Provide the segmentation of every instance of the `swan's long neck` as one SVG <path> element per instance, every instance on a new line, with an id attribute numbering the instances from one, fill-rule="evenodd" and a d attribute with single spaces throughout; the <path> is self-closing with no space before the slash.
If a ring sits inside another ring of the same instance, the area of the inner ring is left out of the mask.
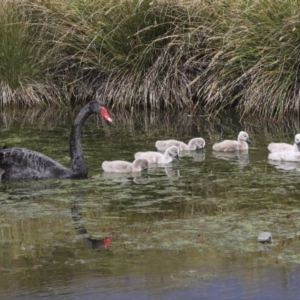
<path id="1" fill-rule="evenodd" d="M 193 139 L 189 141 L 185 148 L 189 150 L 195 150 L 196 148 L 196 146 L 194 140 Z"/>
<path id="2" fill-rule="evenodd" d="M 167 160 L 170 160 L 171 158 L 171 156 L 168 150 L 166 150 L 164 154 L 164 158 Z"/>
<path id="3" fill-rule="evenodd" d="M 83 154 L 83 152 L 81 144 L 81 129 L 83 125 L 86 120 L 92 113 L 89 109 L 87 104 L 81 110 L 77 116 L 75 120 L 71 131 L 70 140 L 70 149 L 71 163 L 71 167 L 72 171 L 76 174 L 85 175 L 87 175 L 88 170 Z"/>

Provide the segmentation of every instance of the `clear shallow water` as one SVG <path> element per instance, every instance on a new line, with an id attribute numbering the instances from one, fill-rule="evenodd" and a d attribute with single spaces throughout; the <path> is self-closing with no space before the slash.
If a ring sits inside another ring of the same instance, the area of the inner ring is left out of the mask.
<path id="1" fill-rule="evenodd" d="M 295 299 L 300 289 L 298 285 L 300 262 L 299 247 L 300 209 L 299 184 L 300 166 L 293 164 L 286 165 L 270 163 L 267 159 L 267 144 L 272 141 L 293 142 L 294 134 L 300 130 L 296 119 L 288 123 L 272 124 L 257 120 L 250 120 L 240 123 L 227 115 L 223 118 L 212 119 L 196 116 L 190 117 L 183 113 L 173 118 L 156 115 L 114 115 L 114 126 L 105 126 L 96 117 L 89 120 L 83 130 L 83 145 L 90 172 L 89 179 L 80 180 L 6 181 L 0 182 L 0 266 L 1 272 L 0 299 L 40 299 L 52 297 L 56 299 L 96 299 L 101 295 L 108 299 L 181 299 L 185 297 L 192 299 Z M 69 165 L 68 140 L 70 123 L 74 116 L 65 113 L 47 112 L 1 113 L 1 143 L 10 146 L 22 146 L 43 152 L 64 164 Z M 132 161 L 134 152 L 145 150 L 154 150 L 155 139 L 172 137 L 186 141 L 195 136 L 203 136 L 208 144 L 204 152 L 182 153 L 180 161 L 164 167 L 152 167 L 144 174 L 133 176 L 103 174 L 100 163 L 104 160 L 123 159 Z M 246 130 L 252 139 L 249 151 L 238 156 L 222 156 L 212 153 L 211 147 L 214 142 L 226 138 L 234 138 L 240 130 Z M 114 238 L 108 250 L 97 251 L 90 248 L 96 241 L 111 233 Z M 268 230 L 273 234 L 274 243 L 269 245 L 257 244 L 258 233 Z"/>

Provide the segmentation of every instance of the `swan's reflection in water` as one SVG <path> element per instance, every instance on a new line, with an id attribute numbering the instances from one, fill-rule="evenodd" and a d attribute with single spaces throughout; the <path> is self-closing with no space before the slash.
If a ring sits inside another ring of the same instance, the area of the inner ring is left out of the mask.
<path id="1" fill-rule="evenodd" d="M 171 165 L 167 165 L 169 166 L 165 166 L 164 169 L 165 173 L 167 176 L 168 177 L 176 180 L 180 178 L 180 171 L 176 168 L 175 168 Z"/>
<path id="2" fill-rule="evenodd" d="M 275 161 L 269 160 L 269 163 L 274 166 L 278 169 L 286 171 L 289 171 L 294 170 L 300 172 L 300 162 L 293 162 Z"/>
<path id="3" fill-rule="evenodd" d="M 190 151 L 181 151 L 180 154 L 180 158 L 188 157 L 193 158 L 193 160 L 197 162 L 201 162 L 205 160 L 205 157 L 206 153 L 204 149 L 200 149 L 202 150 Z"/>
<path id="4" fill-rule="evenodd" d="M 178 170 L 177 161 L 176 163 L 172 162 L 173 163 L 163 164 L 150 164 L 148 168 L 148 173 L 152 178 L 155 176 L 157 177 L 166 176 L 171 179 L 175 179 L 175 180 L 179 179 L 180 175 L 179 168 Z"/>
<path id="5" fill-rule="evenodd" d="M 86 229 L 83 220 L 82 215 L 80 212 L 80 205 L 79 201 L 82 197 L 82 195 L 75 199 L 77 200 L 72 201 L 71 209 L 72 219 L 74 222 L 74 226 L 76 230 L 78 235 L 82 238 L 87 248 L 100 251 L 101 250 L 106 250 L 112 241 L 112 235 L 109 235 L 101 239 L 92 238 Z"/>
<path id="6" fill-rule="evenodd" d="M 41 181 L 25 180 L 23 181 L 9 181 L 7 193 L 2 193 L 2 196 L 0 200 L 2 207 L 7 213 L 12 213 L 17 214 L 18 218 L 23 219 L 28 218 L 36 218 L 41 219 L 40 214 L 48 216 L 49 212 L 45 211 L 46 207 L 50 208 L 47 204 L 43 204 L 42 209 L 39 210 L 40 205 L 37 204 L 41 202 L 43 198 L 52 200 L 51 195 L 58 193 L 62 189 L 66 187 L 61 181 L 45 180 Z M 78 236 L 83 239 L 86 246 L 90 249 L 103 250 L 107 249 L 112 240 L 112 235 L 107 235 L 102 239 L 92 238 L 85 227 L 82 216 L 80 212 L 81 204 L 84 200 L 85 196 L 85 191 L 74 191 L 70 200 L 71 217 L 72 217 L 74 227 Z M 18 203 L 26 208 L 19 209 L 16 213 L 15 205 Z M 36 202 L 37 206 L 33 208 L 32 204 Z M 68 189 L 70 187 L 67 183 Z"/>
<path id="7" fill-rule="evenodd" d="M 117 183 L 124 183 L 133 182 L 137 184 L 147 184 L 149 180 L 147 173 L 147 172 L 124 173 L 116 173 L 108 172 L 104 172 L 103 171 L 102 176 L 105 180 L 110 181 Z"/>
<path id="8" fill-rule="evenodd" d="M 147 184 L 150 182 L 150 176 L 153 180 L 154 175 L 159 177 L 163 175 L 173 179 L 179 179 L 180 175 L 180 173 L 176 166 L 175 167 L 173 163 L 168 163 L 170 164 L 150 164 L 148 168 L 147 172 L 124 173 L 103 172 L 102 177 L 106 180 L 121 184 L 124 183 L 133 182 L 136 184 L 142 185 Z"/>
<path id="9" fill-rule="evenodd" d="M 219 159 L 230 160 L 234 160 L 238 161 L 241 166 L 243 167 L 248 165 L 250 161 L 249 159 L 249 155 L 248 150 L 241 150 L 243 151 L 225 152 L 220 152 L 214 151 L 212 152 L 214 157 Z"/>

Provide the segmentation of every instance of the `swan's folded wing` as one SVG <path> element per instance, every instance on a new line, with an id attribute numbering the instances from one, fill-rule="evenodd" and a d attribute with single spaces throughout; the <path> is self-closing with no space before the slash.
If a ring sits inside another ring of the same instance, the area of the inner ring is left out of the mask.
<path id="1" fill-rule="evenodd" d="M 291 145 L 287 143 L 270 143 L 268 146 L 268 150 L 271 152 L 284 151 L 288 151 L 286 150 L 290 151 L 294 149 L 294 145 Z"/>
<path id="2" fill-rule="evenodd" d="M 132 172 L 132 164 L 128 162 L 119 160 L 115 161 L 104 161 L 102 164 L 102 168 L 105 172 L 109 172 L 124 173 Z"/>
<path id="3" fill-rule="evenodd" d="M 0 150 L 0 168 L 3 168 L 4 170 L 14 168 L 14 170 L 19 169 L 23 171 L 26 169 L 29 173 L 31 171 L 42 174 L 44 178 L 49 172 L 50 175 L 53 170 L 59 169 L 63 171 L 67 170 L 67 168 L 45 155 L 41 153 L 23 148 L 8 148 Z"/>
<path id="4" fill-rule="evenodd" d="M 216 151 L 222 151 L 226 152 L 235 151 L 239 150 L 238 145 L 239 145 L 237 141 L 231 140 L 224 140 L 224 141 L 217 143 L 216 142 L 213 146 L 213 150 Z"/>
<path id="5" fill-rule="evenodd" d="M 137 152 L 134 154 L 134 158 L 137 159 L 143 158 L 144 152 Z"/>
<path id="6" fill-rule="evenodd" d="M 187 147 L 187 145 L 183 142 L 176 140 L 171 139 L 169 140 L 160 140 L 156 141 L 155 145 L 158 151 L 164 151 L 168 148 L 172 146 L 176 146 L 181 150 L 185 150 Z"/>
<path id="7" fill-rule="evenodd" d="M 138 152 L 134 154 L 135 159 L 144 159 L 148 161 L 148 163 L 158 163 L 161 157 L 163 157 L 165 156 L 161 153 L 153 151 L 147 151 L 145 152 Z"/>
<path id="8" fill-rule="evenodd" d="M 131 163 L 124 161 L 118 161 L 113 164 L 113 167 L 117 173 L 118 172 L 123 173 L 132 172 L 132 168 Z"/>
<path id="9" fill-rule="evenodd" d="M 165 151 L 168 147 L 168 141 L 162 140 L 158 140 L 155 142 L 155 146 L 158 151 Z"/>

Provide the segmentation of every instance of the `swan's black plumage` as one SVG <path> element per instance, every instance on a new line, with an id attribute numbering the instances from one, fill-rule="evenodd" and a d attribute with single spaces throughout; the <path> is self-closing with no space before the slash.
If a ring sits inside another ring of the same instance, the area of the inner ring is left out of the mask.
<path id="1" fill-rule="evenodd" d="M 99 114 L 107 120 L 111 122 L 111 118 L 108 114 L 104 104 L 100 101 L 94 100 L 85 105 L 78 114 L 73 124 L 70 136 L 70 145 L 71 167 L 67 168 L 56 161 L 41 153 L 24 148 L 16 148 L 18 147 L 0 149 L 0 178 L 5 179 L 32 179 L 55 178 L 82 178 L 87 177 L 88 169 L 83 154 L 81 143 L 81 127 L 89 116 L 93 114 Z"/>

